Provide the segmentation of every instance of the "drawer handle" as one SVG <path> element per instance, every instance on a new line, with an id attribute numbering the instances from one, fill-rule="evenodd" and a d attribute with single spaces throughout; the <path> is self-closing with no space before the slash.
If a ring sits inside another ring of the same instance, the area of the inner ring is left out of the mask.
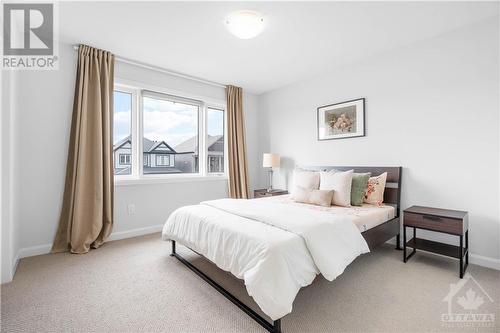
<path id="1" fill-rule="evenodd" d="M 427 215 L 423 215 L 423 218 L 426 219 L 434 221 L 439 221 L 440 219 L 439 217 Z"/>

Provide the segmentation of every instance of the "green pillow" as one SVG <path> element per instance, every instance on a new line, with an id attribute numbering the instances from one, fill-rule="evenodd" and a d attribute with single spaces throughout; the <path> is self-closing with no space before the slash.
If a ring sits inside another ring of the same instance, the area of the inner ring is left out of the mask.
<path id="1" fill-rule="evenodd" d="M 351 205 L 356 206 L 362 206 L 364 198 L 366 189 L 368 184 L 368 181 L 371 175 L 370 173 L 354 173 L 352 178 L 351 197 Z"/>

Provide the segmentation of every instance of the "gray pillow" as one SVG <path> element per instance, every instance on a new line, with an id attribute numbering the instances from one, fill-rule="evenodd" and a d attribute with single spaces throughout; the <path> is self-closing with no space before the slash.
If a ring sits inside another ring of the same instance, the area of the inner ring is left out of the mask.
<path id="1" fill-rule="evenodd" d="M 351 193 L 351 205 L 356 206 L 361 206 L 363 203 L 366 189 L 368 185 L 368 181 L 372 173 L 354 173 L 352 178 Z"/>

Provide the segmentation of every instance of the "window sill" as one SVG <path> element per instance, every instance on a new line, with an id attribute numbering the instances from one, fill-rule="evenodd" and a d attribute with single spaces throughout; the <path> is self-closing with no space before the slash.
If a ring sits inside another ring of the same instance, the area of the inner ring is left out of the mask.
<path id="1" fill-rule="evenodd" d="M 114 182 L 116 186 L 145 185 L 164 184 L 173 183 L 196 182 L 219 181 L 227 181 L 228 177 L 225 175 L 215 175 L 211 176 L 193 176 L 171 177 L 155 177 L 133 178 L 115 178 Z"/>

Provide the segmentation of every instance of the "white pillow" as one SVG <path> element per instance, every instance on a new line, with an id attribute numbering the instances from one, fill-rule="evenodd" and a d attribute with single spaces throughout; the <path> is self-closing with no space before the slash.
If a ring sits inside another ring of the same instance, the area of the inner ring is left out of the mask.
<path id="1" fill-rule="evenodd" d="M 301 186 L 296 187 L 293 199 L 294 201 L 304 203 L 316 205 L 328 207 L 331 206 L 332 199 L 333 195 L 333 191 L 329 191 L 306 189 Z"/>
<path id="2" fill-rule="evenodd" d="M 342 172 L 320 172 L 320 190 L 334 190 L 332 204 L 335 205 L 349 207 L 350 205 L 352 180 L 353 170 Z"/>
<path id="3" fill-rule="evenodd" d="M 384 193 L 387 176 L 387 172 L 375 177 L 370 177 L 369 179 L 367 188 L 365 192 L 364 202 L 366 203 L 380 205 L 383 203 Z"/>
<path id="4" fill-rule="evenodd" d="M 293 184 L 292 197 L 293 199 L 295 192 L 296 188 L 299 187 L 312 190 L 318 190 L 320 182 L 320 176 L 318 172 L 310 171 L 294 170 L 293 180 Z"/>

